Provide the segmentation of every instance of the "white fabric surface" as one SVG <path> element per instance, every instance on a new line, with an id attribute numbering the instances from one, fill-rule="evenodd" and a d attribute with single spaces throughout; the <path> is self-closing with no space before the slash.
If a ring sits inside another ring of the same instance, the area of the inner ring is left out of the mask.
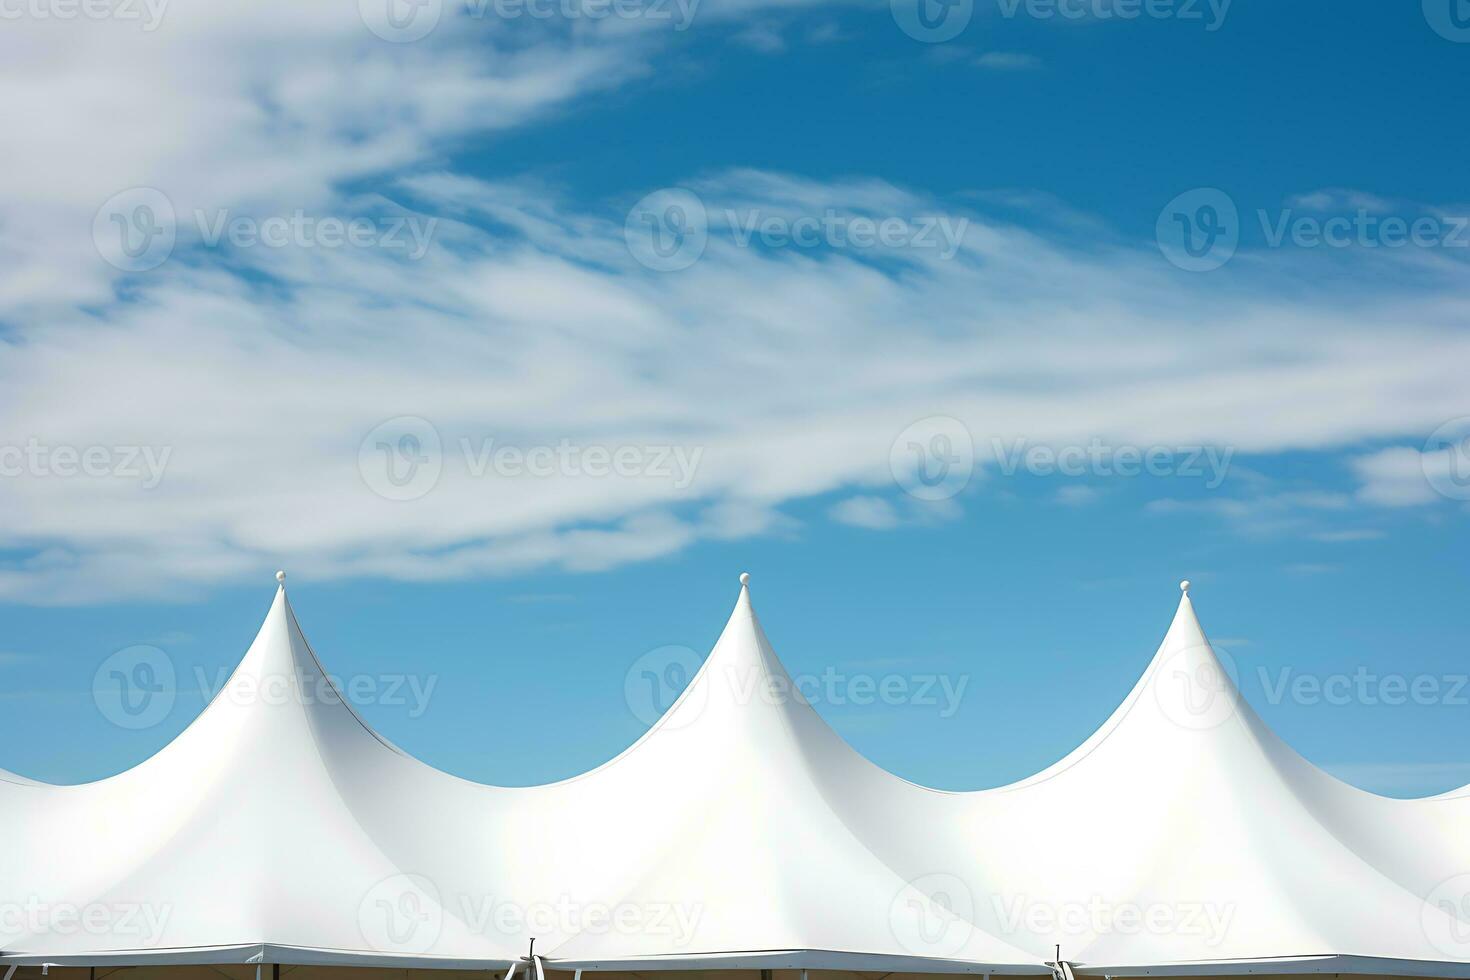
<path id="1" fill-rule="evenodd" d="M 607 764 L 565 782 L 522 788 L 489 787 L 450 776 L 407 756 L 368 728 L 343 700 L 318 697 L 324 674 L 281 588 L 255 641 L 224 689 L 177 739 L 136 768 L 90 784 L 54 787 L 0 772 L 0 963 L 280 962 L 501 967 L 534 950 L 553 968 L 622 969 L 765 967 L 922 972 L 1045 973 L 1056 948 L 1084 974 L 1351 972 L 1470 976 L 1470 834 L 1470 795 L 1401 802 L 1359 791 L 1317 770 L 1278 739 L 1238 694 L 1201 631 L 1187 594 L 1150 666 L 1124 704 L 1090 739 L 1048 770 L 1009 786 L 968 793 L 939 792 L 904 781 L 860 757 L 795 692 L 753 613 L 746 587 L 714 650 L 679 700 L 643 738 Z M 305 677 L 307 696 L 261 696 Z"/>

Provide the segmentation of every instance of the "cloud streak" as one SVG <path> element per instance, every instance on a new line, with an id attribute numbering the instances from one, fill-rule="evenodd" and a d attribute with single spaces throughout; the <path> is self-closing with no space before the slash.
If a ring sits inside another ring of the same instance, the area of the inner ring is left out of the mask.
<path id="1" fill-rule="evenodd" d="M 1469 300 L 1458 269 L 1421 269 L 1412 292 L 1380 286 L 1341 296 L 1313 286 L 1317 262 L 1406 261 L 1396 256 L 1249 257 L 1215 276 L 1182 276 L 1149 248 L 1066 228 L 1044 233 L 984 210 L 869 178 L 814 180 L 762 170 L 691 174 L 685 184 L 711 210 L 785 221 L 950 218 L 954 251 L 824 239 L 813 247 L 742 238 L 715 221 L 700 258 L 678 273 L 641 266 L 628 246 L 627 209 L 651 187 L 599 204 L 572 206 L 532 179 L 488 183 L 445 169 L 439 152 L 448 139 L 523 124 L 648 71 L 659 42 L 628 24 L 561 29 L 494 24 L 443 25 L 426 44 L 389 45 L 321 6 L 272 3 L 251 11 L 173 5 L 158 33 L 124 36 L 116 23 L 64 34 L 33 25 L 0 41 L 0 73 L 55 94 L 47 113 L 15 100 L 0 107 L 7 159 L 19 161 L 0 205 L 0 256 L 13 270 L 0 294 L 9 343 L 0 352 L 0 444 L 72 451 L 148 446 L 168 463 L 155 488 L 115 471 L 68 477 L 29 468 L 0 482 L 0 599 L 47 604 L 182 595 L 288 564 L 305 575 L 433 580 L 552 568 L 595 570 L 672 553 L 701 540 L 792 532 L 791 502 L 841 491 L 834 518 L 874 528 L 892 524 L 890 454 L 897 434 L 926 416 L 949 415 L 969 427 L 982 471 L 995 442 L 1226 445 L 1246 455 L 1309 449 L 1346 454 L 1374 441 L 1415 439 L 1456 413 L 1470 341 L 1458 327 Z M 184 219 L 200 209 L 264 218 L 295 213 L 373 222 L 408 216 L 436 222 L 421 259 L 384 247 L 212 246 L 185 230 L 160 267 L 128 276 L 100 260 L 89 230 L 100 202 L 137 183 L 159 188 Z M 571 445 L 580 461 L 534 472 L 473 469 L 461 448 L 491 440 L 537 459 Z M 385 493 L 372 459 L 434 467 L 432 486 L 420 495 Z M 699 458 L 686 483 L 663 476 L 651 459 L 662 448 Z"/>

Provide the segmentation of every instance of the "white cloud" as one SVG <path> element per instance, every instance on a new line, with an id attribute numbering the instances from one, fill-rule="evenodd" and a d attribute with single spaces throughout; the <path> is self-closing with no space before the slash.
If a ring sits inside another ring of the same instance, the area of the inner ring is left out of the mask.
<path id="1" fill-rule="evenodd" d="M 1083 484 L 1072 484 L 1060 488 L 1054 493 L 1054 498 L 1058 503 L 1069 506 L 1082 506 L 1093 502 L 1101 495 L 1095 487 Z"/>
<path id="2" fill-rule="evenodd" d="M 1327 188 L 1293 196 L 1287 201 L 1290 206 L 1316 211 L 1347 210 L 1362 210 L 1372 212 L 1382 212 L 1390 210 L 1394 203 L 1376 195 L 1356 190 L 1340 188 Z"/>
<path id="3" fill-rule="evenodd" d="M 786 42 L 779 25 L 768 22 L 760 22 L 750 25 L 734 34 L 734 40 L 763 54 L 775 54 L 785 50 Z"/>
<path id="4" fill-rule="evenodd" d="M 10 342 L 0 350 L 0 449 L 168 453 L 162 481 L 152 490 L 124 474 L 60 477 L 55 461 L 0 480 L 0 599 L 50 603 L 183 594 L 285 567 L 302 575 L 441 579 L 545 568 L 598 569 L 668 554 L 705 539 L 791 532 L 787 501 L 888 487 L 891 441 L 918 419 L 948 414 L 969 426 L 982 470 L 994 438 L 1077 445 L 1100 433 L 1116 444 L 1213 444 L 1255 454 L 1302 448 L 1333 450 L 1420 433 L 1461 410 L 1466 294 L 1460 273 L 1340 296 L 1315 288 L 1315 261 L 1411 261 L 1401 256 L 1237 259 L 1227 274 L 1182 277 L 1148 247 L 1129 248 L 1074 221 L 1054 237 L 871 178 L 819 181 L 753 170 L 690 176 L 713 220 L 703 258 L 681 273 L 657 273 L 637 264 L 624 243 L 624 210 L 650 187 L 603 206 L 571 207 L 530 178 L 489 184 L 444 170 L 443 149 L 459 138 L 525 124 L 651 71 L 663 39 L 650 25 L 445 22 L 424 42 L 391 45 L 370 35 L 349 5 L 173 1 L 156 33 L 115 23 L 9 24 L 0 39 L 0 80 L 41 96 L 0 101 L 0 146 L 8 165 L 0 206 L 0 313 Z M 290 214 L 439 219 L 432 247 L 419 262 L 385 248 L 205 248 L 187 227 L 195 208 L 261 217 Z M 924 248 L 741 248 L 722 216 L 729 210 L 789 221 L 806 216 L 967 220 L 952 260 Z M 89 230 L 100 203 L 134 184 L 160 188 L 185 222 L 174 255 L 158 269 L 126 278 L 99 258 Z M 627 476 L 474 474 L 472 448 L 491 439 L 500 447 L 699 452 L 687 484 L 647 469 Z M 435 486 L 418 499 L 393 500 L 373 491 L 358 458 L 369 432 L 397 415 L 425 418 L 441 442 Z M 905 504 L 905 517 L 943 519 L 959 509 L 953 500 Z M 764 8 L 758 1 L 711 8 L 699 17 L 734 22 Z M 848 503 L 842 514 L 883 522 L 881 506 Z"/>
<path id="5" fill-rule="evenodd" d="M 1382 539 L 1387 536 L 1384 531 L 1376 529 L 1344 529 L 1346 530 L 1327 531 L 1319 532 L 1312 535 L 1313 539 L 1325 543 L 1348 543 Z"/>
<path id="6" fill-rule="evenodd" d="M 876 530 L 894 529 L 899 523 L 899 516 L 894 507 L 884 498 L 869 496 L 857 496 L 842 500 L 833 506 L 829 512 L 830 516 L 840 523 Z"/>
<path id="7" fill-rule="evenodd" d="M 997 71 L 1023 71 L 1034 70 L 1041 67 L 1041 60 L 1033 54 L 1013 52 L 989 51 L 976 56 L 972 62 L 975 66 L 983 69 Z"/>
<path id="8" fill-rule="evenodd" d="M 1470 341 L 1440 323 L 1441 301 L 1431 294 L 1338 304 L 1331 296 L 1240 299 L 1207 279 L 1174 277 L 1148 251 L 1077 251 L 974 214 L 959 255 L 947 262 L 928 251 L 744 249 L 716 228 L 700 261 L 682 273 L 653 273 L 631 260 L 618 217 L 572 210 L 528 184 L 495 185 L 429 172 L 401 185 L 415 204 L 443 218 L 440 244 L 418 263 L 380 250 L 245 249 L 231 259 L 246 271 L 238 276 L 207 250 L 191 248 L 137 281 L 133 300 L 48 318 L 0 354 L 1 445 L 147 446 L 171 452 L 165 479 L 151 491 L 130 480 L 25 476 L 0 483 L 0 501 L 11 516 L 0 545 L 23 556 L 0 567 L 0 596 L 41 602 L 177 593 L 286 566 L 304 575 L 427 579 L 506 573 L 546 566 L 590 570 L 673 552 L 703 538 L 772 533 L 790 527 L 781 503 L 849 488 L 888 485 L 891 441 L 915 420 L 944 413 L 969 425 L 982 469 L 995 438 L 1081 444 L 1099 431 L 1134 444 L 1213 442 L 1247 453 L 1348 444 L 1389 432 L 1416 431 L 1447 415 Z M 818 182 L 743 171 L 691 182 L 710 207 L 755 207 L 766 213 L 934 214 L 942 204 L 877 181 Z M 507 477 L 472 473 L 473 448 L 492 438 L 497 446 L 677 448 L 700 459 L 686 487 L 668 475 Z M 359 446 L 382 420 L 406 414 L 430 420 L 443 444 L 441 478 L 422 500 L 393 501 L 371 492 L 359 467 Z M 1206 321 L 1180 332 L 1172 309 L 1209 310 Z M 1343 501 L 1306 495 L 1294 500 L 1320 509 Z"/>
<path id="9" fill-rule="evenodd" d="M 1286 565 L 1285 570 L 1293 574 L 1311 576 L 1334 573 L 1342 570 L 1342 566 L 1330 563 L 1299 562 Z"/>
<path id="10" fill-rule="evenodd" d="M 1274 490 L 1270 481 L 1256 473 L 1250 480 L 1255 492 L 1246 496 L 1215 496 L 1193 499 L 1160 498 L 1149 502 L 1145 509 L 1160 514 L 1185 513 L 1206 513 L 1225 519 L 1251 534 L 1277 534 L 1304 530 L 1316 516 L 1326 512 L 1345 511 L 1353 505 L 1350 494 L 1320 490 Z"/>
<path id="11" fill-rule="evenodd" d="M 1463 467 L 1464 449 L 1458 448 L 1426 452 L 1408 447 L 1391 447 L 1351 460 L 1352 468 L 1361 485 L 1357 495 L 1364 501 L 1382 506 L 1397 507 L 1442 503 L 1448 499 L 1470 499 L 1470 484 L 1458 469 Z M 1459 496 L 1452 498 L 1440 488 L 1448 488 Z"/>
<path id="12" fill-rule="evenodd" d="M 266 216 L 287 208 L 333 207 L 340 183 L 419 162 L 448 138 L 518 125 L 590 91 L 616 84 L 646 69 L 647 34 L 625 35 L 590 43 L 542 25 L 457 17 L 417 44 L 390 44 L 367 31 L 355 5 L 262 0 L 248 4 L 171 0 L 153 32 L 121 20 L 8 20 L 0 41 L 0 81 L 17 96 L 0 101 L 0 151 L 6 160 L 6 190 L 0 201 L 0 256 L 8 272 L 0 284 L 0 310 L 29 312 L 110 299 L 114 271 L 100 261 L 88 230 L 99 207 L 115 193 L 143 184 L 161 190 L 180 215 L 223 208 Z"/>

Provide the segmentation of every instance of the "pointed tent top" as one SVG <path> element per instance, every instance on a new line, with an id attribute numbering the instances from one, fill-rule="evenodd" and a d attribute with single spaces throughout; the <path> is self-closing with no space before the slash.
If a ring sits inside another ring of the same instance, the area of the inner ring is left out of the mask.
<path id="1" fill-rule="evenodd" d="M 1166 633 L 1164 645 L 1168 650 L 1168 655 L 1172 656 L 1184 648 L 1198 648 L 1200 655 L 1212 664 L 1219 655 L 1209 643 L 1195 611 L 1189 589 L 1191 583 L 1187 580 L 1180 583 L 1181 596 L 1176 613 Z"/>
<path id="2" fill-rule="evenodd" d="M 742 572 L 739 577 L 739 580 L 742 587 L 748 587 L 750 579 L 750 576 L 748 572 Z"/>
<path id="3" fill-rule="evenodd" d="M 286 577 L 286 572 L 283 570 L 277 570 L 275 577 L 278 583 L 284 585 Z"/>

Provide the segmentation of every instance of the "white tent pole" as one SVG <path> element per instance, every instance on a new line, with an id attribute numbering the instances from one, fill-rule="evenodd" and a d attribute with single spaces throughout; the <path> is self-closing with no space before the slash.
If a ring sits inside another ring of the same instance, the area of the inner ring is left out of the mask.
<path id="1" fill-rule="evenodd" d="M 12 980 L 13 977 L 18 968 L 18 964 L 12 964 L 7 968 L 5 975 L 4 980 Z"/>

